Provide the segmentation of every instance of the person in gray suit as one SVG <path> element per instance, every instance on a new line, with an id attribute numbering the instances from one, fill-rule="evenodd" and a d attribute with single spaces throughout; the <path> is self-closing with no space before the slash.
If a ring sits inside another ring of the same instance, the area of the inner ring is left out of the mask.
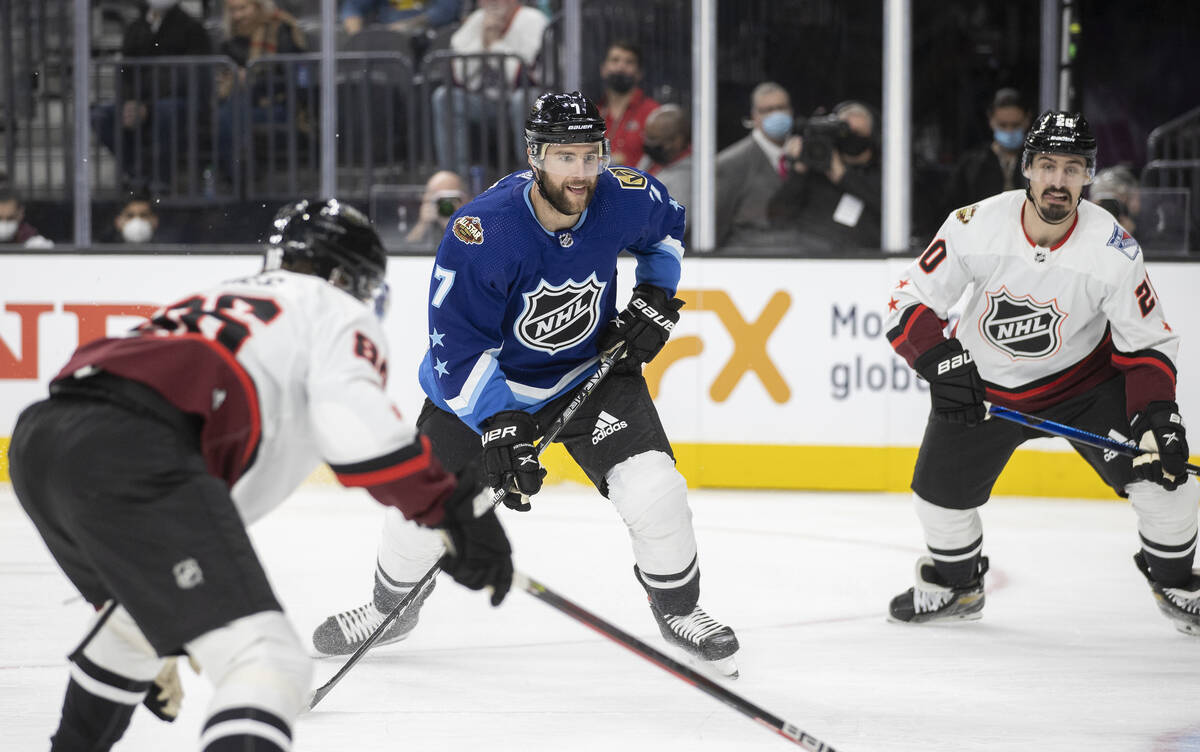
<path id="1" fill-rule="evenodd" d="M 751 97 L 751 133 L 718 153 L 716 157 L 716 174 L 717 190 L 716 207 L 717 241 L 719 245 L 757 245 L 770 237 L 767 210 L 769 200 L 779 188 L 786 173 L 783 166 L 783 143 L 792 130 L 793 114 L 790 97 L 783 87 L 773 82 L 762 82 L 754 90 Z"/>

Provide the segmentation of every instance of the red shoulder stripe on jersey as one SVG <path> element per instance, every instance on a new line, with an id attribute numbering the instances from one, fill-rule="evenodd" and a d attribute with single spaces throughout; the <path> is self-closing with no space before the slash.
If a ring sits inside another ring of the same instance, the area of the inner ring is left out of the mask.
<path id="1" fill-rule="evenodd" d="M 386 484 L 420 472 L 430 467 L 431 446 L 428 438 L 422 435 L 417 442 L 382 457 L 363 462 L 346 465 L 330 465 L 340 483 L 348 487 L 366 487 Z"/>

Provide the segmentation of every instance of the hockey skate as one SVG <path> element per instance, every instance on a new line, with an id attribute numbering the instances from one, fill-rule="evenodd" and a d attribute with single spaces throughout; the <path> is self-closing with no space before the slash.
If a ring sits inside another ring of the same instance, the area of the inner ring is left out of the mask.
<path id="1" fill-rule="evenodd" d="M 377 576 L 373 601 L 362 606 L 330 616 L 315 629 L 313 635 L 313 646 L 317 653 L 323 656 L 347 655 L 356 651 L 410 591 L 394 592 L 384 587 L 379 581 Z M 434 588 L 436 580 L 431 578 L 425 586 L 398 616 L 382 636 L 375 643 L 375 647 L 395 643 L 405 639 L 417 625 L 420 609 Z"/>
<path id="2" fill-rule="evenodd" d="M 739 644 L 736 636 L 731 628 L 715 620 L 697 605 L 688 615 L 670 615 L 661 613 L 651 599 L 650 607 L 664 639 L 728 678 L 736 679 L 739 675 L 733 655 L 739 650 Z"/>
<path id="3" fill-rule="evenodd" d="M 1146 578 L 1153 592 L 1157 605 L 1162 612 L 1173 624 L 1177 630 L 1186 634 L 1200 636 L 1200 574 L 1194 572 L 1189 582 L 1180 587 L 1163 587 L 1151 578 L 1149 566 L 1142 552 L 1138 552 L 1134 557 L 1135 564 Z"/>
<path id="4" fill-rule="evenodd" d="M 985 601 L 983 576 L 988 569 L 988 557 L 981 557 L 978 571 L 975 578 L 961 585 L 951 586 L 943 582 L 937 573 L 932 558 L 923 555 L 916 564 L 916 585 L 892 599 L 889 608 L 889 620 L 898 622 L 915 623 L 980 619 Z"/>

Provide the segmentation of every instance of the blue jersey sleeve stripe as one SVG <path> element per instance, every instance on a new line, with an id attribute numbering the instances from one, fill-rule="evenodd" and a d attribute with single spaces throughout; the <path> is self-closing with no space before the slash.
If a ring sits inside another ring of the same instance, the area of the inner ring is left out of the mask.
<path id="1" fill-rule="evenodd" d="M 548 387 L 536 387 L 509 380 L 507 383 L 517 401 L 525 405 L 532 405 L 547 401 L 557 396 L 565 389 L 582 376 L 594 370 L 599 360 L 599 357 L 593 357 L 570 371 L 560 378 L 558 382 Z"/>
<path id="2" fill-rule="evenodd" d="M 678 261 L 682 262 L 682 258 L 684 253 L 684 248 L 681 242 L 677 239 L 668 235 L 650 247 L 669 253 Z"/>
<path id="3" fill-rule="evenodd" d="M 472 413 L 484 389 L 498 368 L 498 364 L 491 351 L 481 354 L 464 383 L 459 395 L 447 400 L 447 404 L 459 417 Z"/>

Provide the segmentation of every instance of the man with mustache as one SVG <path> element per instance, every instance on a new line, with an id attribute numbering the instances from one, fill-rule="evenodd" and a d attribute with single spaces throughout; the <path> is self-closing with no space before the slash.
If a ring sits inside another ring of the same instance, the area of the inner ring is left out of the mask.
<path id="1" fill-rule="evenodd" d="M 732 657 L 739 647 L 734 632 L 699 608 L 700 571 L 686 488 L 640 368 L 662 349 L 677 320 L 682 302 L 674 298 L 681 271 L 685 211 L 659 181 L 634 168 L 610 165 L 610 149 L 604 120 L 592 101 L 577 92 L 544 94 L 533 104 L 525 129 L 529 169 L 506 176 L 455 213 L 438 250 L 429 289 L 429 347 L 418 375 L 427 398 L 417 426 L 432 442 L 435 456 L 451 472 L 482 456 L 488 485 L 507 491 L 506 506 L 527 512 L 544 476 L 534 446 L 539 436 L 575 395 L 576 387 L 598 369 L 598 354 L 623 341 L 626 354 L 557 437 L 627 525 L 633 549 L 636 581 L 648 594 L 652 614 L 666 640 L 730 675 L 736 672 Z M 352 653 L 439 558 L 439 537 L 389 514 L 380 546 L 372 603 L 330 617 L 314 632 L 314 648 L 326 655 Z M 616 260 L 623 249 L 637 258 L 635 285 L 629 305 L 617 313 Z M 413 628 L 425 592 L 419 594 L 384 635 L 383 644 L 403 639 Z"/>
<path id="2" fill-rule="evenodd" d="M 1200 576 L 1193 572 L 1200 487 L 1185 471 L 1189 456 L 1184 425 L 1175 399 L 1178 338 L 1167 321 L 1136 241 L 1106 210 L 1080 197 L 1095 171 L 1096 141 L 1086 120 L 1079 113 L 1044 112 L 1025 139 L 1021 163 L 1026 188 L 1004 192 L 951 213 L 928 248 L 913 263 L 889 294 L 888 338 L 894 348 L 929 384 L 932 408 L 913 476 L 914 502 L 929 553 L 917 562 L 915 586 L 891 600 L 890 618 L 909 623 L 980 619 L 984 601 L 983 579 L 988 567 L 978 510 L 988 499 L 995 481 L 1018 445 L 1040 434 L 1022 425 L 986 418 L 985 400 L 1104 435 L 1129 437 L 1147 452 L 1134 459 L 1081 445 L 1076 450 L 1118 495 L 1128 498 L 1137 517 L 1141 548 L 1133 558 L 1149 583 L 1160 609 L 1181 632 L 1200 635 Z M 960 320 L 944 335 L 951 307 L 970 289 Z"/>

